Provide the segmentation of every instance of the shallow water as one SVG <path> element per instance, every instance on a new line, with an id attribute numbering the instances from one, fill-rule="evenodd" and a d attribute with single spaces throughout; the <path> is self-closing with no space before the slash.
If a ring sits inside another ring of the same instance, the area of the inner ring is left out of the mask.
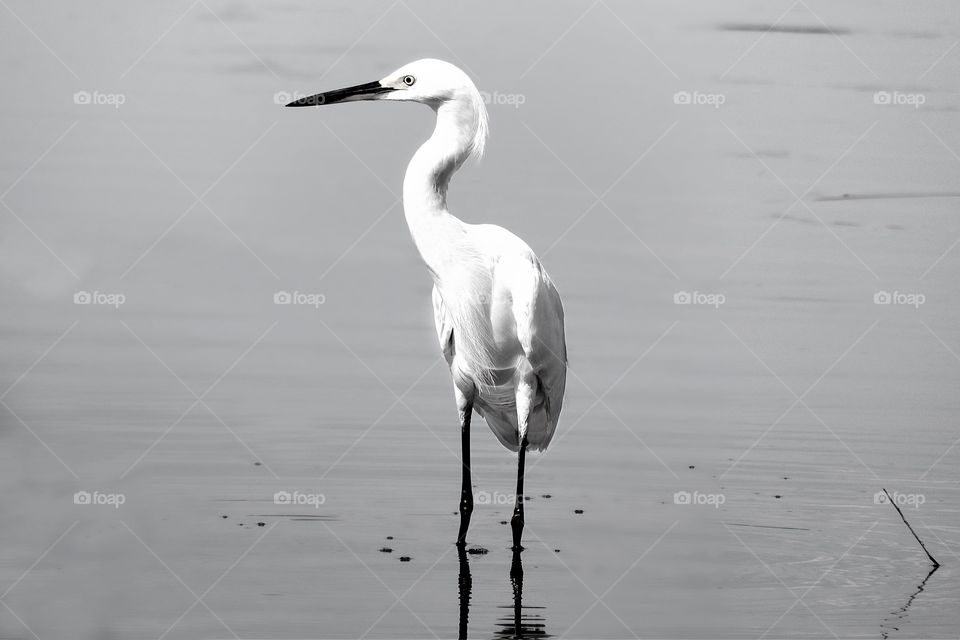
<path id="1" fill-rule="evenodd" d="M 958 14 L 945 2 L 904 10 L 899 3 L 703 4 L 487 4 L 480 10 L 435 3 L 100 3 L 54 10 L 17 0 L 4 15 L 3 68 L 0 240 L 0 479 L 0 636 L 13 638 L 384 637 L 477 637 L 954 637 L 959 623 L 960 487 L 957 482 L 958 263 Z M 489 552 L 457 558 L 458 433 L 448 376 L 435 344 L 426 276 L 395 204 L 406 159 L 431 127 L 429 110 L 406 105 L 355 105 L 320 111 L 279 109 L 273 94 L 317 91 L 378 78 L 404 61 L 426 56 L 447 58 L 467 69 L 493 98 L 488 156 L 455 178 L 449 204 L 462 218 L 510 226 L 539 252 L 564 297 L 571 368 L 563 417 L 550 452 L 529 461 L 522 588 L 508 540 L 515 463 L 478 420 L 472 436 L 476 510 L 468 541 Z M 934 573 L 895 510 L 873 498 L 882 486 L 904 498 L 904 514 L 943 566 Z M 72 303 L 78 290 L 125 294 L 119 308 Z M 323 294 L 320 307 L 272 304 L 277 290 Z M 73 504 L 77 490 L 124 495 L 120 507 Z M 122 106 L 73 104 L 75 91 L 124 94 Z M 722 306 L 673 304 L 679 291 L 724 295 Z M 923 106 L 874 104 L 877 91 L 924 96 Z M 278 490 L 323 496 L 323 504 L 275 505 Z M 880 290 L 904 295 L 923 294 L 923 305 L 873 304 Z M 674 104 L 675 93 L 724 97 L 722 106 Z M 677 491 L 705 504 L 675 504 Z"/>

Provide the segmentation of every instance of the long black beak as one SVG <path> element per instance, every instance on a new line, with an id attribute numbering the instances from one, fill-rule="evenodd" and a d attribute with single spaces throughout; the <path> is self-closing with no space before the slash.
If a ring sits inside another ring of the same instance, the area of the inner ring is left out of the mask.
<path id="1" fill-rule="evenodd" d="M 286 107 L 296 107 L 317 106 L 349 101 L 366 100 L 373 99 L 371 96 L 392 91 L 390 87 L 385 87 L 378 81 L 367 83 L 317 94 L 290 102 Z"/>

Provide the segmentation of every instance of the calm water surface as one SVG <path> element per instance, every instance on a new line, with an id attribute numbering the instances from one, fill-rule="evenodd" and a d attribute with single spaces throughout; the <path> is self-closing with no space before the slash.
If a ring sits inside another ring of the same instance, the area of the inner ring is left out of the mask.
<path id="1" fill-rule="evenodd" d="M 14 638 L 198 638 L 517 637 L 956 637 L 960 524 L 958 397 L 958 178 L 958 15 L 949 3 L 790 3 L 582 4 L 303 3 L 191 2 L 42 6 L 16 0 L 0 16 L 4 24 L 0 236 L 0 509 L 0 636 Z M 448 377 L 434 341 L 427 276 L 409 239 L 397 201 L 406 160 L 433 125 L 428 109 L 367 103 L 321 111 L 280 109 L 273 99 L 376 79 L 408 60 L 443 57 L 467 68 L 492 99 L 489 155 L 454 179 L 449 206 L 464 219 L 508 225 L 538 251 L 564 296 L 571 367 L 563 417 L 552 450 L 529 464 L 526 549 L 517 561 L 507 547 L 515 462 L 479 422 L 473 437 L 477 506 L 469 538 L 475 552 L 459 558 L 455 547 L 459 436 Z M 902 497 L 906 516 L 943 566 L 935 574 L 894 510 L 873 500 L 882 486 Z M 73 304 L 80 291 L 124 294 L 121 307 Z M 73 504 L 77 491 L 123 494 L 122 506 Z M 321 306 L 273 304 L 280 290 L 325 296 Z M 873 304 L 879 291 L 924 295 L 922 306 Z M 124 95 L 121 106 L 74 104 L 80 91 Z M 874 104 L 877 91 L 924 97 L 923 106 Z M 673 304 L 683 292 L 724 296 L 722 306 Z M 282 490 L 314 503 L 274 504 Z M 675 104 L 678 91 L 697 99 L 723 104 Z"/>

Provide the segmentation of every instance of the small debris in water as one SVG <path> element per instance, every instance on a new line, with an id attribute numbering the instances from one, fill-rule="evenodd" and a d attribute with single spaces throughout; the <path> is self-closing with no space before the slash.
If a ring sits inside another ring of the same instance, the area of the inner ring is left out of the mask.
<path id="1" fill-rule="evenodd" d="M 788 480 L 790 478 L 785 476 L 783 478 L 784 480 Z"/>
<path id="2" fill-rule="evenodd" d="M 524 496 L 524 500 L 526 501 L 530 501 L 532 498 L 529 496 Z"/>
<path id="3" fill-rule="evenodd" d="M 475 547 L 467 549 L 467 553 L 474 555 L 483 555 L 489 553 L 488 549 L 481 547 Z"/>
<path id="4" fill-rule="evenodd" d="M 393 549 L 389 547 L 383 547 L 379 549 L 380 552 L 385 553 L 392 553 Z"/>
<path id="5" fill-rule="evenodd" d="M 552 498 L 552 495 L 550 494 L 542 494 L 541 498 L 548 499 Z"/>
<path id="6" fill-rule="evenodd" d="M 777 494 L 773 496 L 777 499 L 779 499 L 783 497 L 779 494 Z"/>
<path id="7" fill-rule="evenodd" d="M 507 521 L 505 520 L 501 520 L 500 523 L 502 525 L 506 525 L 507 523 Z"/>
<path id="8" fill-rule="evenodd" d="M 264 522 L 260 521 L 262 522 L 257 522 L 257 526 L 259 527 L 263 527 L 265 526 L 265 522 Z"/>
<path id="9" fill-rule="evenodd" d="M 386 536 L 386 539 L 388 540 L 392 540 L 395 538 L 392 536 Z"/>
<path id="10" fill-rule="evenodd" d="M 794 530 L 801 531 L 809 531 L 812 529 L 795 527 L 780 526 L 762 525 L 758 525 L 742 523 L 736 523 L 732 522 L 727 524 L 731 526 L 738 526 L 759 528 L 768 529 Z"/>
<path id="11" fill-rule="evenodd" d="M 238 522 L 237 525 L 242 527 L 243 525 L 243 523 Z"/>
<path id="12" fill-rule="evenodd" d="M 695 465 L 689 465 L 688 469 L 695 469 Z"/>
<path id="13" fill-rule="evenodd" d="M 575 509 L 574 512 L 576 514 L 582 514 L 584 513 L 583 509 Z"/>
<path id="14" fill-rule="evenodd" d="M 401 562 L 407 562 L 411 561 L 412 558 L 408 556 L 402 556 L 399 558 Z"/>
<path id="15" fill-rule="evenodd" d="M 223 519 L 227 519 L 228 517 L 228 515 L 222 515 L 221 518 Z"/>
<path id="16" fill-rule="evenodd" d="M 262 466 L 262 463 L 258 461 L 256 462 L 254 462 L 254 466 Z"/>
<path id="17" fill-rule="evenodd" d="M 559 553 L 560 551 L 560 549 L 554 549 L 555 554 L 556 553 Z"/>

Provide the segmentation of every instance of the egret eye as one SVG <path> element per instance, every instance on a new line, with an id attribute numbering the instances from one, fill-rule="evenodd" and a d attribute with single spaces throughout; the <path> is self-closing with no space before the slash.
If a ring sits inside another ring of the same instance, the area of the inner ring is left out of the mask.
<path id="1" fill-rule="evenodd" d="M 411 75 L 407 75 L 402 78 L 402 82 L 407 86 L 412 86 L 416 81 L 416 79 Z"/>

